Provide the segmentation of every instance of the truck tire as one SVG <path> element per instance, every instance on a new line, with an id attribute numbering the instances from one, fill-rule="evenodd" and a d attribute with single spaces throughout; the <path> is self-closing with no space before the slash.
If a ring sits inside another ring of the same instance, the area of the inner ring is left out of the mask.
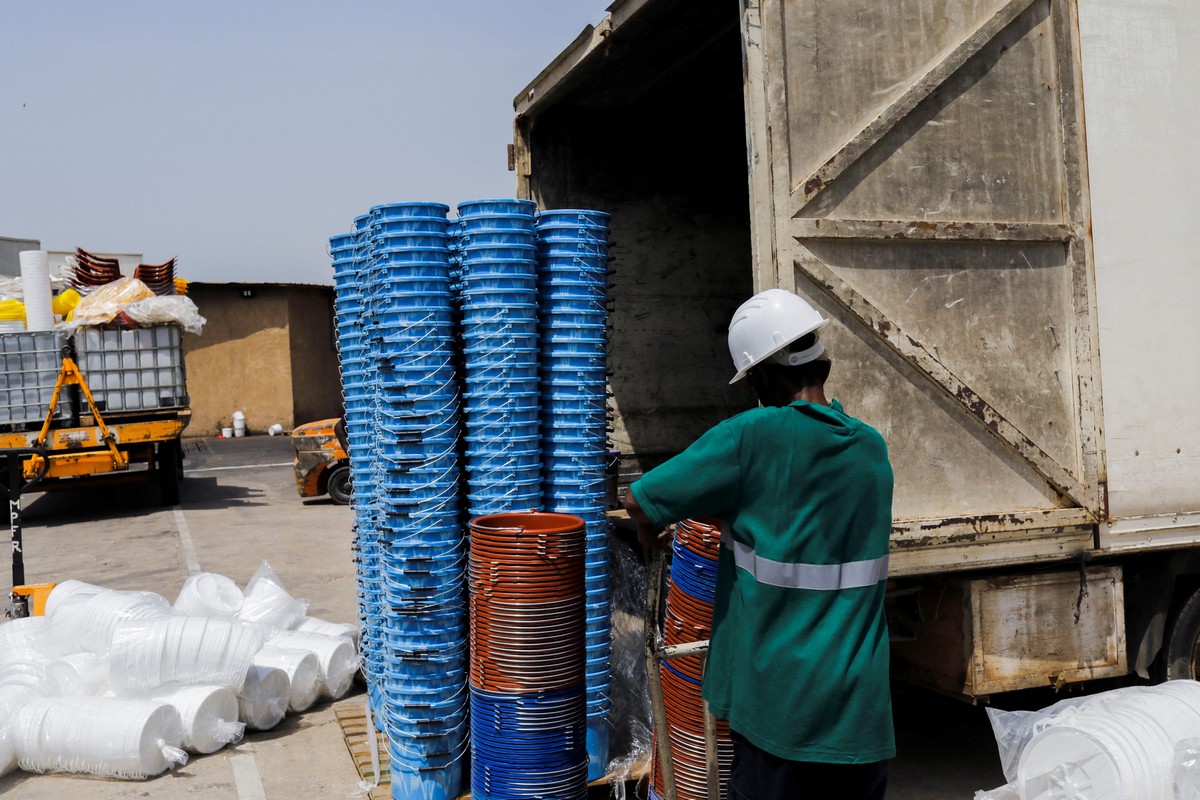
<path id="1" fill-rule="evenodd" d="M 1179 610 L 1167 633 L 1167 640 L 1164 647 L 1165 657 L 1165 676 L 1167 680 L 1183 679 L 1200 680 L 1200 589 L 1197 589 L 1187 600 Z"/>
<path id="2" fill-rule="evenodd" d="M 327 481 L 327 490 L 330 497 L 335 503 L 345 505 L 350 503 L 352 492 L 350 467 L 344 464 L 336 467 L 329 474 Z"/>
<path id="3" fill-rule="evenodd" d="M 159 443 L 156 467 L 159 483 L 161 504 L 167 506 L 178 505 L 180 498 L 179 489 L 181 453 L 180 444 L 177 440 Z"/>

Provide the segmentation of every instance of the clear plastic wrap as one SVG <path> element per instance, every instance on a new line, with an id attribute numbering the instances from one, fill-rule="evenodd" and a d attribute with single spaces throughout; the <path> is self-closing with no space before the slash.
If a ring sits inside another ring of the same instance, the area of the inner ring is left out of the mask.
<path id="1" fill-rule="evenodd" d="M 260 731 L 272 729 L 282 721 L 288 709 L 290 690 L 290 682 L 286 672 L 276 667 L 251 665 L 238 695 L 239 717 L 248 729 Z"/>
<path id="2" fill-rule="evenodd" d="M 311 633 L 350 638 L 357 648 L 359 637 L 359 630 L 356 625 L 341 623 L 336 623 L 313 617 L 305 617 L 299 626 L 294 629 L 298 632 Z"/>
<path id="3" fill-rule="evenodd" d="M 47 673 L 47 666 L 50 662 L 49 658 L 36 661 L 12 662 L 0 667 L 0 689 L 7 687 L 19 687 L 30 690 L 40 697 L 57 695 L 55 683 Z"/>
<path id="4" fill-rule="evenodd" d="M 21 769 L 33 772 L 68 772 L 129 779 L 141 779 L 160 774 L 173 766 L 186 763 L 188 755 L 180 748 L 184 730 L 178 712 L 170 705 L 147 699 L 74 697 L 35 700 L 22 709 L 14 726 L 16 751 Z"/>
<path id="5" fill-rule="evenodd" d="M 125 306 L 123 310 L 128 317 L 143 327 L 163 324 L 178 323 L 186 332 L 200 335 L 206 320 L 199 312 L 194 302 L 186 296 L 176 295 L 172 296 L 155 296 L 139 300 Z"/>
<path id="6" fill-rule="evenodd" d="M 0 716 L 0 778 L 17 767 L 17 763 L 14 738 L 11 732 L 12 720 L 4 716 Z M 0 708 L 0 715 L 6 714 L 4 709 Z"/>
<path id="7" fill-rule="evenodd" d="M 190 753 L 207 754 L 215 752 L 227 745 L 241 740 L 245 726 L 239 719 L 237 694 L 230 688 L 222 686 L 201 685 L 161 687 L 151 694 L 153 699 L 170 704 L 179 712 L 184 731 L 182 747 Z"/>
<path id="8" fill-rule="evenodd" d="M 1183 741 L 1200 737 L 1200 682 L 1179 680 L 1155 686 L 1116 689 L 1091 696 L 1066 700 L 1037 712 L 1006 712 L 988 709 L 1005 775 L 1023 800 L 1046 800 L 1059 797 L 1062 787 L 1091 787 L 1084 796 L 1091 800 L 1149 800 L 1170 795 L 1176 746 Z"/>
<path id="9" fill-rule="evenodd" d="M 100 286 L 83 298 L 73 310 L 70 321 L 62 323 L 57 327 L 71 333 L 82 327 L 108 324 L 112 321 L 129 305 L 155 296 L 152 290 L 141 281 L 130 277 L 122 277 L 110 283 Z"/>
<path id="10" fill-rule="evenodd" d="M 48 655 L 43 648 L 47 625 L 46 617 L 28 617 L 14 620 L 0 624 L 0 673 L 6 664 L 21 662 L 39 662 L 47 659 Z"/>
<path id="11" fill-rule="evenodd" d="M 1020 796 L 1015 787 L 1011 783 L 991 790 L 982 790 L 976 791 L 973 800 L 1021 800 Z"/>
<path id="12" fill-rule="evenodd" d="M 119 693 L 146 691 L 167 684 L 210 684 L 239 689 L 255 654 L 263 644 L 263 632 L 255 627 L 234 621 L 174 615 L 152 619 L 119 623 L 113 636 L 110 657 L 110 685 Z"/>
<path id="13" fill-rule="evenodd" d="M 103 587 L 72 579 L 57 584 L 46 599 L 44 613 L 46 617 L 50 617 L 58 607 L 70 599 L 80 595 L 91 596 L 107 590 Z"/>
<path id="14" fill-rule="evenodd" d="M 100 695 L 108 689 L 108 658 L 104 655 L 84 652 L 53 659 L 45 667 L 47 677 L 52 685 L 52 692 L 58 696 L 85 695 Z"/>
<path id="15" fill-rule="evenodd" d="M 15 743 L 15 726 L 17 717 L 23 707 L 39 697 L 33 691 L 24 687 L 10 686 L 0 688 L 0 777 L 16 768 L 17 762 Z"/>
<path id="16" fill-rule="evenodd" d="M 625 784 L 634 775 L 640 775 L 649 766 L 652 736 L 644 638 L 645 610 L 647 591 L 647 569 L 633 549 L 614 541 L 609 552 L 613 595 L 611 667 L 612 681 L 610 692 L 612 707 L 609 716 L 613 726 L 610 742 L 610 761 L 607 771 L 615 799 L 625 800 Z"/>
<path id="17" fill-rule="evenodd" d="M 304 619 L 308 605 L 307 601 L 294 598 L 287 592 L 278 576 L 266 561 L 263 561 L 246 586 L 243 606 L 236 615 L 237 619 L 283 630 L 292 630 Z"/>
<path id="18" fill-rule="evenodd" d="M 1174 800 L 1200 800 L 1200 738 L 1189 738 L 1179 742 L 1175 745 L 1173 764 L 1173 793 Z"/>
<path id="19" fill-rule="evenodd" d="M 185 582 L 173 606 L 176 611 L 191 616 L 232 619 L 242 607 L 244 600 L 244 592 L 230 579 L 222 575 L 204 572 L 191 575 Z"/>
<path id="20" fill-rule="evenodd" d="M 348 637 L 329 636 L 322 634 L 287 631 L 275 635 L 267 640 L 267 646 L 280 648 L 311 651 L 316 655 L 320 664 L 321 682 L 321 694 L 327 699 L 340 699 L 350 690 L 359 663 L 353 642 Z"/>
<path id="21" fill-rule="evenodd" d="M 253 663 L 257 666 L 278 668 L 286 674 L 289 680 L 289 710 L 296 712 L 305 711 L 315 703 L 322 690 L 320 663 L 316 655 L 308 650 L 293 650 L 274 647 L 264 647 L 254 656 Z"/>
<path id="22" fill-rule="evenodd" d="M 116 629 L 121 622 L 161 618 L 170 614 L 170 608 L 165 598 L 152 592 L 105 590 L 95 592 L 79 589 L 63 600 L 54 604 L 52 611 L 47 613 L 48 629 L 46 638 L 60 655 L 82 652 L 104 653 L 109 649 Z"/>

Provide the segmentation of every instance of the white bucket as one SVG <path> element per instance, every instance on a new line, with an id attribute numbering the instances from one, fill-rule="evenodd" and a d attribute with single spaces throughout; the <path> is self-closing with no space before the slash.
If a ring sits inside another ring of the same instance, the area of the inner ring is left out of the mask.
<path id="1" fill-rule="evenodd" d="M 207 754 L 215 752 L 227 745 L 241 740 L 245 725 L 239 721 L 238 700 L 234 690 L 226 687 L 208 685 L 163 687 L 152 694 L 153 698 L 171 705 L 179 712 L 184 730 L 182 747 L 189 752 Z"/>
<path id="2" fill-rule="evenodd" d="M 214 573 L 199 573 L 189 577 L 185 582 L 173 606 L 175 610 L 187 615 L 231 619 L 241 608 L 245 598 L 242 591 L 230 578 Z"/>
<path id="3" fill-rule="evenodd" d="M 25 328 L 29 331 L 48 331 L 53 329 L 54 319 L 52 308 L 52 292 L 49 274 L 48 252 L 41 250 L 32 250 L 19 252 L 26 318 Z"/>
<path id="4" fill-rule="evenodd" d="M 254 657 L 253 663 L 257 666 L 278 668 L 287 674 L 290 682 L 289 695 L 289 709 L 294 712 L 301 712 L 311 707 L 316 701 L 322 689 L 320 663 L 316 655 L 309 650 L 292 650 L 275 647 L 264 647 Z"/>
<path id="5" fill-rule="evenodd" d="M 158 619 L 121 623 L 113 636 L 110 667 L 110 685 L 119 692 L 150 690 L 166 684 L 208 684 L 240 688 L 254 655 L 262 645 L 263 635 L 258 629 L 234 621 L 199 617 L 171 616 Z"/>
<path id="6" fill-rule="evenodd" d="M 120 623 L 133 620 L 142 620 L 165 616 L 171 612 L 165 598 L 151 592 L 102 590 L 93 593 L 84 585 L 65 599 L 54 604 L 53 611 L 48 614 L 47 638 L 53 642 L 59 653 L 68 654 L 82 651 L 102 653 L 109 649 L 115 630 Z"/>
<path id="7" fill-rule="evenodd" d="M 276 667 L 252 665 L 249 669 L 244 683 L 238 695 L 239 717 L 249 729 L 259 731 L 270 730 L 279 724 L 285 716 L 289 705 L 290 683 L 287 673 L 283 670 Z"/>
<path id="8" fill-rule="evenodd" d="M 232 416 L 233 422 L 233 435 L 236 437 L 243 437 L 246 433 L 246 426 L 244 413 L 240 411 L 235 411 Z"/>
<path id="9" fill-rule="evenodd" d="M 273 647 L 311 651 L 318 657 L 321 670 L 321 688 L 323 696 L 328 699 L 341 699 L 350 689 L 358 663 L 353 642 L 347 637 L 330 636 L 318 633 L 304 633 L 293 631 L 288 631 L 276 635 L 268 640 L 268 646 Z"/>
<path id="10" fill-rule="evenodd" d="M 233 437 L 233 429 L 229 427 L 222 427 L 221 430 L 221 437 L 227 439 Z"/>
<path id="11" fill-rule="evenodd" d="M 271 425 L 268 429 L 268 435 L 273 436 L 281 435 L 283 431 L 283 426 L 278 423 Z"/>
<path id="12" fill-rule="evenodd" d="M 336 623 L 313 617 L 305 617 L 303 621 L 295 630 L 304 633 L 312 633 L 349 638 L 357 645 L 359 637 L 358 628 L 354 625 L 342 623 Z"/>

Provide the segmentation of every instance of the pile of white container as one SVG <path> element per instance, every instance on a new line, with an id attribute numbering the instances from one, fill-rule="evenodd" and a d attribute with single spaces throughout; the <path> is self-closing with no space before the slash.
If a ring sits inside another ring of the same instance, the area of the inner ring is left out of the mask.
<path id="1" fill-rule="evenodd" d="M 35 772 L 72 772 L 133 779 L 152 777 L 186 761 L 189 754 L 208 754 L 240 740 L 245 729 L 266 730 L 278 725 L 287 712 L 302 712 L 321 699 L 338 699 L 349 691 L 358 667 L 356 628 L 306 617 L 307 603 L 292 597 L 265 561 L 243 590 L 225 576 L 205 572 L 189 577 L 173 606 L 163 596 L 150 592 L 112 590 L 72 580 L 57 585 L 46 602 L 44 615 L 0 624 L 0 776 L 15 768 Z"/>

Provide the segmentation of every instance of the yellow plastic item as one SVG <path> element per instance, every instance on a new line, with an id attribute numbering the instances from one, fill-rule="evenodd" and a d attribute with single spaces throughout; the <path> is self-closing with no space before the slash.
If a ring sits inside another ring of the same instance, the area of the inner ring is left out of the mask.
<path id="1" fill-rule="evenodd" d="M 173 280 L 176 292 L 176 294 L 186 296 L 188 292 L 188 281 L 178 277 Z"/>
<path id="2" fill-rule="evenodd" d="M 8 300 L 0 300 L 0 321 L 16 321 L 25 322 L 26 318 L 25 306 L 23 302 L 18 300 L 10 299 Z"/>
<path id="3" fill-rule="evenodd" d="M 13 594 L 17 596 L 24 596 L 32 599 L 30 611 L 31 616 L 44 616 L 46 602 L 51 592 L 55 587 L 57 583 L 43 583 L 39 584 L 30 584 L 14 587 Z"/>
<path id="4" fill-rule="evenodd" d="M 56 296 L 52 299 L 52 310 L 55 315 L 66 316 L 78 305 L 82 298 L 74 288 L 68 288 L 60 294 Z"/>

